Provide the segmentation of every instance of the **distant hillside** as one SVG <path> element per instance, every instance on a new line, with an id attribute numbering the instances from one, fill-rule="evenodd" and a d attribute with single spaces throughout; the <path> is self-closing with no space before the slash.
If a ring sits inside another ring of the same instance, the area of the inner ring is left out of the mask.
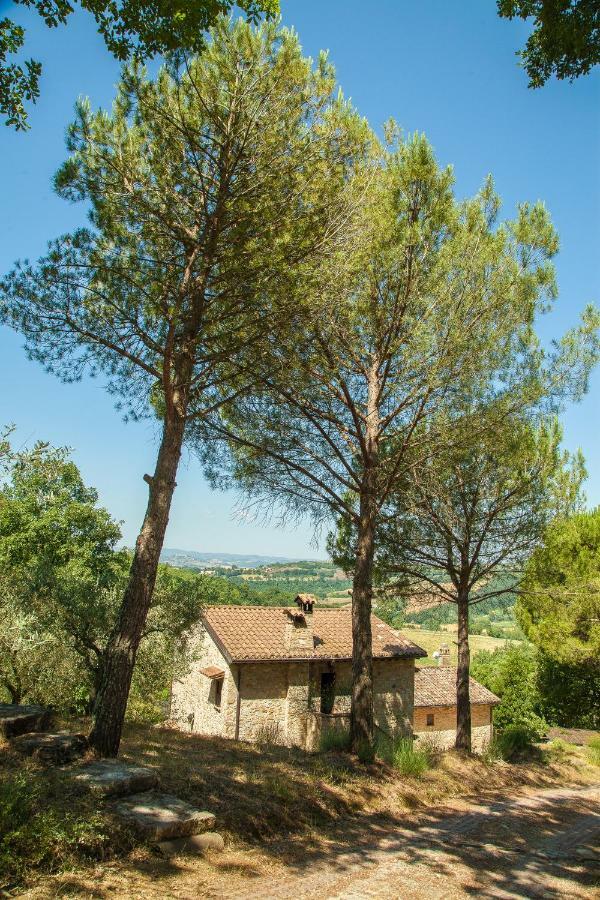
<path id="1" fill-rule="evenodd" d="M 266 565 L 277 564 L 287 564 L 299 561 L 298 559 L 285 557 L 237 554 L 227 553 L 209 553 L 171 548 L 163 548 L 161 555 L 161 561 L 177 567 L 188 568 L 218 568 L 231 566 L 238 568 L 254 568 Z"/>

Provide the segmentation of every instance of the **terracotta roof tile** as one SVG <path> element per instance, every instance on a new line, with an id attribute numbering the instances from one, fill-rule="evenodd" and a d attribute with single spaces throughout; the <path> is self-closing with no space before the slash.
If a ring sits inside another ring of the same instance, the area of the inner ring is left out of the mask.
<path id="1" fill-rule="evenodd" d="M 294 659 L 352 659 L 352 647 L 351 611 L 347 609 L 315 609 L 312 615 L 314 639 L 314 651 L 307 653 L 304 649 L 293 650 L 285 649 L 285 631 L 289 609 L 282 607 L 237 606 L 214 606 L 207 608 L 203 616 L 203 622 L 230 662 Z M 425 651 L 373 615 L 372 622 L 374 658 L 419 658 L 427 655 Z M 295 607 L 292 612 L 298 613 Z"/>
<path id="2" fill-rule="evenodd" d="M 210 679 L 215 679 L 219 678 L 224 677 L 226 671 L 216 666 L 209 666 L 198 670 L 204 675 Z"/>
<path id="3" fill-rule="evenodd" d="M 456 667 L 443 666 L 441 667 L 429 667 L 415 668 L 414 691 L 414 707 L 442 706 L 456 706 L 456 685 L 457 671 Z M 501 701 L 498 697 L 471 677 L 469 680 L 471 704 L 488 704 L 495 705 Z"/>

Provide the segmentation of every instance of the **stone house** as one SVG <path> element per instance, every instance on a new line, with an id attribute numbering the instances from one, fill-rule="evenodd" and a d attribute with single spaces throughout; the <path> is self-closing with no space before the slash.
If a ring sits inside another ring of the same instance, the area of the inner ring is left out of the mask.
<path id="1" fill-rule="evenodd" d="M 415 740 L 431 737 L 441 749 L 447 749 L 455 745 L 457 718 L 456 695 L 457 668 L 444 664 L 439 667 L 416 667 L 414 674 L 414 704 L 413 729 Z M 499 697 L 470 677 L 470 692 L 472 727 L 472 750 L 480 752 L 491 741 L 493 733 L 492 711 L 494 706 L 499 702 Z"/>
<path id="2" fill-rule="evenodd" d="M 314 608 L 314 599 L 308 595 L 298 595 L 295 608 L 247 606 L 209 606 L 198 628 L 189 636 L 193 661 L 187 674 L 172 683 L 170 716 L 183 730 L 249 741 L 274 741 L 311 750 L 318 748 L 322 730 L 349 728 L 352 646 L 351 610 Z M 375 724 L 382 732 L 411 736 L 433 735 L 441 747 L 453 746 L 456 726 L 456 669 L 444 665 L 440 668 L 415 668 L 415 661 L 427 653 L 374 615 L 372 619 Z M 471 678 L 474 750 L 491 738 L 491 707 L 499 700 Z"/>
<path id="3" fill-rule="evenodd" d="M 195 659 L 188 674 L 172 683 L 171 718 L 186 730 L 248 741 L 273 740 L 311 750 L 318 748 L 321 731 L 325 728 L 345 728 L 349 726 L 352 645 L 351 615 L 349 609 L 317 609 L 310 595 L 298 595 L 296 608 L 245 606 L 215 606 L 207 609 L 199 627 L 190 639 Z M 426 652 L 376 617 L 372 615 L 374 687 L 374 712 L 377 725 L 385 731 L 410 735 L 412 731 L 415 659 L 426 656 Z"/>

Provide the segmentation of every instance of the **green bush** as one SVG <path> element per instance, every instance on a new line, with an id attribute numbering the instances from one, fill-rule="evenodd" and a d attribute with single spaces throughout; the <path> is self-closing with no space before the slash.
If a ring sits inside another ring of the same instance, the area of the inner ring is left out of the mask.
<path id="1" fill-rule="evenodd" d="M 319 748 L 321 752 L 347 752 L 350 748 L 351 740 L 349 730 L 330 727 L 322 730 L 320 737 Z"/>
<path id="2" fill-rule="evenodd" d="M 541 710 L 544 716 L 551 724 L 571 728 L 600 729 L 600 662 L 595 660 L 579 663 L 558 661 L 539 650 L 538 655 L 538 681 L 541 698 Z"/>
<path id="3" fill-rule="evenodd" d="M 128 849 L 131 845 L 130 837 L 111 826 L 108 820 L 95 810 L 92 798 L 72 794 L 72 785 L 58 773 L 22 771 L 6 768 L 0 775 L 0 891 L 12 889 L 21 884 L 24 878 L 40 871 L 49 872 L 58 871 L 86 860 L 104 858 L 117 848 Z"/>
<path id="4" fill-rule="evenodd" d="M 394 749 L 393 761 L 393 765 L 402 775 L 413 776 L 419 776 L 429 769 L 431 764 L 427 750 L 414 746 L 412 738 L 403 738 L 398 740 Z"/>
<path id="5" fill-rule="evenodd" d="M 516 645 L 492 652 L 482 651 L 476 655 L 471 666 L 471 675 L 501 698 L 501 702 L 494 710 L 494 726 L 501 731 L 513 726 L 524 729 L 529 735 L 531 741 L 539 740 L 547 731 L 547 724 L 540 712 L 542 701 L 538 687 L 538 657 L 533 647 Z"/>
<path id="6" fill-rule="evenodd" d="M 499 752 L 502 758 L 507 761 L 511 760 L 521 755 L 531 748 L 534 738 L 531 731 L 527 727 L 520 725 L 509 725 L 501 731 L 497 733 L 496 740 Z"/>
<path id="7" fill-rule="evenodd" d="M 600 735 L 591 739 L 588 745 L 588 756 L 591 762 L 596 766 L 600 766 Z"/>
<path id="8" fill-rule="evenodd" d="M 484 746 L 481 756 L 484 763 L 488 765 L 492 765 L 502 758 L 502 754 L 497 735 L 494 735 L 493 739 Z"/>

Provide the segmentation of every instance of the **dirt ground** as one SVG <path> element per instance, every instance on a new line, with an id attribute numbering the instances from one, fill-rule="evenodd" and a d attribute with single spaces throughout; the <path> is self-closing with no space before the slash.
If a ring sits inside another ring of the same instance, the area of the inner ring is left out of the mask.
<path id="1" fill-rule="evenodd" d="M 106 900 L 125 898 L 187 900 L 194 898 L 440 898 L 482 896 L 505 897 L 600 897 L 599 837 L 600 769 L 591 764 L 585 747 L 546 746 L 518 763 L 491 762 L 450 752 L 441 755 L 434 767 L 417 778 L 404 776 L 380 762 L 365 767 L 348 754 L 307 754 L 286 748 L 246 744 L 142 726 L 129 726 L 122 747 L 122 758 L 156 768 L 164 790 L 217 814 L 217 828 L 225 836 L 226 850 L 222 854 L 161 857 L 156 849 L 146 845 L 101 861 L 77 864 L 69 871 L 33 872 L 13 895 L 38 900 L 67 897 Z"/>
<path id="2" fill-rule="evenodd" d="M 344 840 L 324 842 L 310 859 L 286 858 L 285 847 L 269 863 L 256 851 L 234 851 L 210 858 L 183 856 L 167 859 L 141 857 L 99 868 L 85 876 L 81 874 L 49 880 L 21 896 L 37 900 L 67 896 L 100 900 L 118 897 L 173 900 L 208 898 L 235 900 L 312 898 L 317 900 L 358 900 L 362 898 L 447 900 L 451 898 L 488 897 L 600 898 L 600 785 L 529 792 L 524 796 L 483 803 L 458 802 L 409 817 L 391 831 L 388 823 L 347 830 Z"/>

